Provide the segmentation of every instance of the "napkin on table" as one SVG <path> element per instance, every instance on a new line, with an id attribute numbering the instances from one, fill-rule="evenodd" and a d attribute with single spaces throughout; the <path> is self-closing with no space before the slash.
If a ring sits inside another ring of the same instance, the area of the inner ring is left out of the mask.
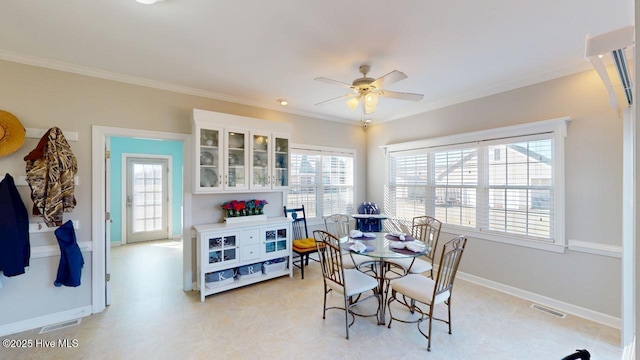
<path id="1" fill-rule="evenodd" d="M 358 241 L 357 241 L 352 245 L 351 245 L 350 249 L 358 253 L 361 253 L 365 251 L 367 247 L 366 246 L 366 245 Z"/>
<path id="2" fill-rule="evenodd" d="M 402 242 L 395 241 L 391 241 L 390 243 L 389 241 L 389 247 L 392 248 L 397 249 L 401 249 L 405 248 L 405 244 Z"/>
<path id="3" fill-rule="evenodd" d="M 405 246 L 408 250 L 415 252 L 421 252 L 425 250 L 425 245 L 418 242 L 412 242 L 405 244 Z"/>
<path id="4" fill-rule="evenodd" d="M 362 237 L 363 235 L 363 233 L 361 231 L 357 230 L 351 230 L 350 233 L 350 237 L 355 238 Z"/>
<path id="5" fill-rule="evenodd" d="M 362 237 L 370 238 L 374 238 L 376 237 L 375 233 L 369 232 L 363 232 L 362 235 Z"/>

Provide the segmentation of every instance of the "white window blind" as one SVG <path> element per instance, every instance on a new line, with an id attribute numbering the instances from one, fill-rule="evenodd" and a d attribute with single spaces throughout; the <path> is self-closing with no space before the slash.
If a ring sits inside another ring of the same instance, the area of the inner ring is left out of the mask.
<path id="1" fill-rule="evenodd" d="M 304 205 L 307 218 L 321 217 L 337 213 L 344 214 L 354 214 L 354 154 L 328 150 L 314 150 L 293 148 L 291 156 L 291 187 L 287 197 L 287 207 L 297 207 Z"/>
<path id="2" fill-rule="evenodd" d="M 475 235 L 482 238 L 560 252 L 564 250 L 564 150 L 567 118 L 447 137 L 387 146 L 389 170 L 388 214 L 398 218 L 409 218 L 422 215 L 430 215 L 440 220 L 449 231 Z"/>
<path id="3" fill-rule="evenodd" d="M 428 198 L 432 197 L 427 192 L 427 186 L 429 182 L 428 157 L 426 153 L 414 152 L 392 153 L 390 159 L 391 164 L 390 169 L 390 203 L 393 208 L 392 212 L 396 217 L 409 219 L 424 214 L 426 210 L 425 206 Z"/>
<path id="4" fill-rule="evenodd" d="M 552 240 L 553 236 L 553 159 L 553 142 L 551 138 L 527 141 L 509 142 L 488 146 L 488 206 L 484 208 L 483 215 L 486 228 L 491 231 L 497 231 L 535 237 Z"/>
<path id="5" fill-rule="evenodd" d="M 477 148 L 465 148 L 457 150 L 453 150 L 431 153 L 435 163 L 435 177 L 434 181 L 435 193 L 435 217 L 444 223 L 465 226 L 476 227 L 476 197 L 478 182 L 478 153 Z"/>
<path id="6" fill-rule="evenodd" d="M 322 216 L 327 216 L 333 214 L 351 214 L 354 212 L 353 175 L 353 157 L 333 155 L 323 155 L 322 158 Z"/>
<path id="7" fill-rule="evenodd" d="M 321 163 L 321 154 L 295 153 L 294 149 L 291 155 L 291 168 L 290 189 L 287 198 L 287 207 L 296 208 L 303 204 L 305 205 L 305 212 L 307 217 L 315 217 L 317 212 L 317 207 L 318 177 L 318 173 Z"/>

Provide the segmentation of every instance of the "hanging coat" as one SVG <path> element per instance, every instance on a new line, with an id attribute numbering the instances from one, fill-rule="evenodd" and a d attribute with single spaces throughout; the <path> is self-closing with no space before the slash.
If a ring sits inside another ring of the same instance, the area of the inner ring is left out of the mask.
<path id="1" fill-rule="evenodd" d="M 0 269 L 7 277 L 23 274 L 29 265 L 30 251 L 28 214 L 25 206 L 15 185 L 14 180 L 9 174 L 6 174 L 4 179 L 0 183 Z"/>
<path id="2" fill-rule="evenodd" d="M 24 159 L 26 164 L 27 181 L 31 189 L 31 197 L 34 203 L 33 215 L 43 216 L 45 224 L 50 227 L 63 225 L 63 212 L 71 212 L 76 203 L 74 196 L 74 178 L 77 172 L 77 161 L 61 130 L 54 126 L 42 137 L 35 149 L 30 152 Z"/>
<path id="3" fill-rule="evenodd" d="M 69 220 L 57 229 L 54 232 L 60 247 L 61 256 L 57 273 L 56 280 L 53 282 L 56 287 L 63 286 L 76 287 L 80 285 L 81 271 L 84 264 L 83 256 L 77 243 L 73 222 Z"/>

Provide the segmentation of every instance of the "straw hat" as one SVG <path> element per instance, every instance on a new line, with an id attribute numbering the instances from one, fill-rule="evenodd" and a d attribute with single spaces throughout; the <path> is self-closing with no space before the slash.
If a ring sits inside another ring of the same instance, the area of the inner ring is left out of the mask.
<path id="1" fill-rule="evenodd" d="M 12 114 L 8 112 L 0 110 L 0 157 L 8 155 L 19 149 L 24 143 L 26 131 L 18 119 Z"/>

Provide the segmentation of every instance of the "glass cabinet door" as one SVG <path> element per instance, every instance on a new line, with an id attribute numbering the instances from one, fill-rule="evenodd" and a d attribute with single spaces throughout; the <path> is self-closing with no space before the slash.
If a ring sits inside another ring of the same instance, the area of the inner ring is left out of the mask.
<path id="1" fill-rule="evenodd" d="M 274 136 L 275 147 L 274 148 L 274 163 L 273 186 L 275 188 L 289 187 L 289 162 L 290 156 L 289 139 L 284 137 Z"/>
<path id="2" fill-rule="evenodd" d="M 271 188 L 271 159 L 269 155 L 271 150 L 269 140 L 270 142 L 269 135 L 264 135 L 252 133 L 251 136 L 251 154 L 250 158 L 251 166 L 251 181 L 250 186 L 252 189 Z"/>
<path id="3" fill-rule="evenodd" d="M 246 175 L 247 173 L 247 166 L 246 162 L 247 158 L 247 146 L 246 142 L 247 134 L 246 132 L 231 131 L 226 131 L 227 171 L 225 181 L 225 188 L 230 189 L 245 189 L 248 187 Z"/>
<path id="4" fill-rule="evenodd" d="M 276 229 L 269 229 L 264 232 L 265 236 L 263 243 L 263 250 L 262 248 L 263 255 L 275 255 L 281 252 L 284 256 L 288 254 L 287 228 L 278 228 Z"/>
<path id="5" fill-rule="evenodd" d="M 208 237 L 208 264 L 228 263 L 237 262 L 239 258 L 237 242 L 237 237 L 234 233 L 230 235 L 221 235 Z"/>
<path id="6" fill-rule="evenodd" d="M 220 144 L 221 138 L 220 130 L 216 129 L 201 128 L 198 130 L 199 140 L 196 145 L 196 168 L 197 172 L 196 177 L 196 192 L 206 192 L 214 190 L 218 190 L 222 188 L 222 169 L 220 161 L 221 157 L 221 148 Z"/>

